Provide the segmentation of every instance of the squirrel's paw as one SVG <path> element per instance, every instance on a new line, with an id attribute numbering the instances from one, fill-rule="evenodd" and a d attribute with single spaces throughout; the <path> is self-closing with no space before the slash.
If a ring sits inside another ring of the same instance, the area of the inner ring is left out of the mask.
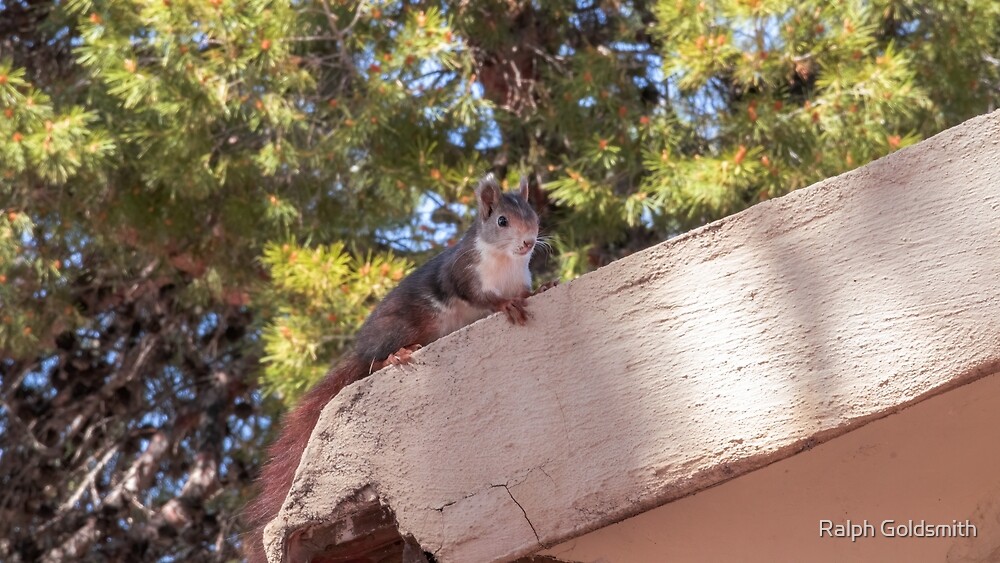
<path id="1" fill-rule="evenodd" d="M 406 346 L 401 348 L 387 358 L 385 363 L 392 365 L 404 365 L 412 362 L 412 353 L 423 347 L 419 344 L 413 344 L 415 345 Z"/>
<path id="2" fill-rule="evenodd" d="M 525 325 L 530 317 L 530 315 L 526 307 L 526 302 L 524 298 L 516 298 L 505 302 L 498 307 L 498 312 L 503 312 L 512 323 L 520 325 Z"/>
<path id="3" fill-rule="evenodd" d="M 387 366 L 392 365 L 400 366 L 412 363 L 412 353 L 423 347 L 419 344 L 412 345 L 403 347 L 388 356 L 385 360 L 373 362 L 370 371 L 373 373 Z"/>
<path id="4" fill-rule="evenodd" d="M 551 280 L 540 285 L 531 295 L 537 295 L 557 286 L 559 284 L 559 280 Z"/>

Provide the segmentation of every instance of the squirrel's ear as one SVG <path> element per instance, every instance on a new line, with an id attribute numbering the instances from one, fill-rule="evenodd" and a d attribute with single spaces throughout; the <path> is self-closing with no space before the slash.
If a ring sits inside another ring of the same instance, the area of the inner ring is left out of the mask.
<path id="1" fill-rule="evenodd" d="M 493 174 L 488 174 L 479 183 L 475 191 L 479 206 L 479 215 L 484 221 L 491 216 L 493 211 L 499 203 L 501 196 L 501 189 L 499 184 Z"/>
<path id="2" fill-rule="evenodd" d="M 528 176 L 526 175 L 521 177 L 519 188 L 519 195 L 523 201 L 528 202 L 529 194 L 529 183 Z"/>

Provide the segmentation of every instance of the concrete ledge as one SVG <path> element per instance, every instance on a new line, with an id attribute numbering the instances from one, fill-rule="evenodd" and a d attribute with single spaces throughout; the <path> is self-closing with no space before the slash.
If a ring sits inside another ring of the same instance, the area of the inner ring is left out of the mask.
<path id="1" fill-rule="evenodd" d="M 540 553 L 553 555 L 554 560 L 593 563 L 707 562 L 784 563 L 902 562 L 913 563 L 997 563 L 1000 550 L 1000 448 L 994 447 L 1000 432 L 1000 374 L 991 374 L 848 432 L 825 443 L 732 480 L 570 540 Z M 964 524 L 938 534 L 905 536 L 897 527 L 912 522 L 933 525 Z M 831 524 L 846 525 L 849 519 L 854 537 L 834 537 Z"/>
<path id="2" fill-rule="evenodd" d="M 923 399 L 1000 370 L 1000 114 L 978 118 L 855 171 L 765 203 L 632 256 L 530 300 L 534 321 L 527 327 L 515 327 L 494 315 L 419 351 L 416 367 L 387 369 L 344 390 L 324 411 L 282 511 L 266 530 L 266 541 L 272 562 L 291 548 L 296 560 L 321 553 L 331 562 L 362 545 L 380 525 L 397 528 L 442 562 L 506 561 L 532 553 L 775 462 Z M 370 549 L 385 549 L 389 537 Z"/>

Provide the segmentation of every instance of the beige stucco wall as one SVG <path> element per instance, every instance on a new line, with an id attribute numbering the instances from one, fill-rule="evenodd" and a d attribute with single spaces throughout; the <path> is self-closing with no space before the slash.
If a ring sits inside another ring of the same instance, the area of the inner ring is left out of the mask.
<path id="1" fill-rule="evenodd" d="M 543 552 L 565 561 L 622 563 L 736 561 L 747 563 L 889 561 L 949 563 L 988 563 L 1000 560 L 1000 375 L 996 374 L 933 398 L 799 454 L 743 476 L 570 541 Z M 905 525 L 909 519 L 934 524 L 973 523 L 976 537 L 967 526 L 962 537 L 884 537 L 881 522 L 890 519 Z M 843 524 L 849 519 L 862 527 L 866 518 L 872 529 L 857 528 L 865 535 L 854 540 L 818 534 L 821 519 Z"/>
<path id="2" fill-rule="evenodd" d="M 1000 112 L 976 119 L 858 170 L 761 205 L 635 255 L 530 300 L 534 318 L 528 327 L 512 326 L 496 316 L 480 321 L 418 352 L 416 366 L 389 369 L 347 388 L 324 410 L 281 514 L 267 529 L 266 540 L 273 562 L 290 546 L 302 554 L 359 534 L 351 514 L 376 501 L 391 508 L 401 531 L 412 536 L 443 563 L 507 560 L 552 546 L 778 461 L 929 397 L 978 379 L 1000 367 L 1000 298 Z M 339 523 L 334 537 L 319 534 L 331 522 Z"/>

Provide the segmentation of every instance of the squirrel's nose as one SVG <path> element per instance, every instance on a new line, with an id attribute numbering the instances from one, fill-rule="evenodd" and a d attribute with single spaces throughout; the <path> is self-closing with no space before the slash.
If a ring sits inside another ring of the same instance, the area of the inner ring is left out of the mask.
<path id="1" fill-rule="evenodd" d="M 532 239 L 527 239 L 523 241 L 523 248 L 528 248 L 533 247 L 535 243 L 535 238 L 530 238 Z"/>

